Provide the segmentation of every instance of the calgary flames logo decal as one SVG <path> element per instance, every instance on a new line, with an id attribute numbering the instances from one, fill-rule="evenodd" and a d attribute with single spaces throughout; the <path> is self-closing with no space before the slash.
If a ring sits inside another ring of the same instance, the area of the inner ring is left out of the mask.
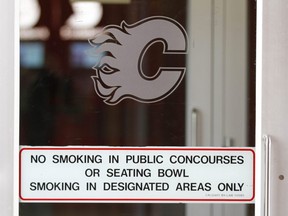
<path id="1" fill-rule="evenodd" d="M 184 76 L 186 69 L 185 67 L 160 67 L 154 76 L 146 76 L 142 70 L 142 62 L 146 52 L 152 44 L 161 42 L 163 45 L 163 54 L 182 54 L 187 52 L 187 34 L 183 27 L 176 21 L 167 17 L 150 17 L 129 26 L 124 20 L 120 26 L 110 25 L 104 28 L 102 33 L 97 35 L 95 39 L 90 40 L 90 44 L 94 47 L 93 53 L 96 58 L 96 64 L 94 68 L 96 71 L 96 75 L 92 76 L 96 93 L 102 98 L 106 104 L 113 105 L 117 104 L 121 101 L 128 98 L 145 103 L 150 103 L 159 101 L 165 98 L 173 92 L 180 83 Z"/>

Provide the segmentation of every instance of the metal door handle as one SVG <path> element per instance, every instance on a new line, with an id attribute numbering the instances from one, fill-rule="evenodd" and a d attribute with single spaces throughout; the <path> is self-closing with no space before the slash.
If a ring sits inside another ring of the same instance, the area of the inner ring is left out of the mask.
<path id="1" fill-rule="evenodd" d="M 263 138 L 264 147 L 265 155 L 265 175 L 264 173 L 265 178 L 264 187 L 265 187 L 264 192 L 264 216 L 269 216 L 270 214 L 270 172 L 271 166 L 270 162 L 271 156 L 271 139 L 268 135 L 264 135 Z"/>
<path id="2" fill-rule="evenodd" d="M 191 138 L 192 146 L 198 146 L 198 123 L 199 119 L 198 114 L 198 110 L 195 108 L 193 108 L 192 111 L 192 131 L 191 136 L 192 136 Z"/>

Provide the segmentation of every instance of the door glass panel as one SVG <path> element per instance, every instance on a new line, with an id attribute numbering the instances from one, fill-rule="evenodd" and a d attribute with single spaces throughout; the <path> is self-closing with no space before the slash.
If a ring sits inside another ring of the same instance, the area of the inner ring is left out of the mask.
<path id="1" fill-rule="evenodd" d="M 109 0 L 96 1 L 42 0 L 21 0 L 20 30 L 20 145 L 25 146 L 228 146 L 254 146 L 255 58 L 255 2 L 243 0 L 232 1 L 218 0 L 209 1 L 197 0 Z M 94 215 L 133 216 L 152 216 L 221 215 L 249 216 L 254 214 L 253 205 L 194 204 L 126 203 L 20 203 L 20 216 L 27 216 L 87 216 Z M 160 30 L 154 27 L 142 30 L 136 27 L 158 19 L 165 22 Z M 155 40 L 144 49 L 137 52 L 137 46 L 143 42 L 136 38 L 152 37 L 154 33 Z M 171 76 L 171 85 L 166 89 L 167 82 L 161 82 L 161 76 L 167 75 L 169 70 L 178 76 Z M 185 46 L 175 45 L 178 49 L 169 52 L 170 41 L 182 40 Z M 171 23 L 182 32 L 174 37 L 169 33 Z M 143 85 L 154 81 L 159 81 L 154 90 Z M 128 73 L 134 69 L 142 75 L 137 79 Z M 124 41 L 129 43 L 130 50 L 121 50 Z M 126 64 L 118 66 L 117 59 L 122 59 Z M 119 75 L 116 84 L 111 77 Z"/>

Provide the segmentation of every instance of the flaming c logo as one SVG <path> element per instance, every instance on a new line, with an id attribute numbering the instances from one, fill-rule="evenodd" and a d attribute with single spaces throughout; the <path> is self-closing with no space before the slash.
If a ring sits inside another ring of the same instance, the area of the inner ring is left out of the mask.
<path id="1" fill-rule="evenodd" d="M 161 42 L 163 45 L 163 54 L 182 54 L 187 52 L 188 46 L 187 34 L 184 28 L 177 22 L 171 18 L 159 16 L 155 16 L 144 19 L 134 24 L 129 25 L 123 20 L 120 26 L 114 25 L 110 25 L 104 28 L 102 33 L 97 35 L 95 39 L 90 40 L 91 45 L 94 46 L 95 51 L 93 51 L 96 60 L 96 64 L 94 68 L 96 71 L 96 75 L 92 76 L 96 93 L 102 98 L 106 104 L 111 105 L 117 104 L 121 101 L 128 98 L 145 103 L 151 103 L 159 101 L 165 98 L 173 92 L 180 83 L 184 76 L 186 69 L 185 67 L 160 67 L 154 76 L 148 76 L 143 73 L 142 66 L 142 62 L 146 52 L 153 44 Z"/>

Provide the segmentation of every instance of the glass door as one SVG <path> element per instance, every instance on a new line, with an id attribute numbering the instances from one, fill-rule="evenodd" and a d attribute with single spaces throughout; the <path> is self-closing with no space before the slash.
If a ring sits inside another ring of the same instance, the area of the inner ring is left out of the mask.
<path id="1" fill-rule="evenodd" d="M 69 146 L 164 146 L 233 147 L 254 146 L 254 104 L 255 70 L 254 66 L 255 30 L 255 4 L 245 0 L 230 1 L 220 0 L 207 1 L 199 0 L 102 0 L 98 1 L 68 0 L 22 0 L 21 4 L 20 25 L 20 146 L 54 147 Z M 20 203 L 19 215 L 24 216 L 80 216 L 100 215 L 127 216 L 197 216 L 201 215 L 218 216 L 222 215 L 249 216 L 254 214 L 253 205 L 212 204 L 154 203 Z"/>

